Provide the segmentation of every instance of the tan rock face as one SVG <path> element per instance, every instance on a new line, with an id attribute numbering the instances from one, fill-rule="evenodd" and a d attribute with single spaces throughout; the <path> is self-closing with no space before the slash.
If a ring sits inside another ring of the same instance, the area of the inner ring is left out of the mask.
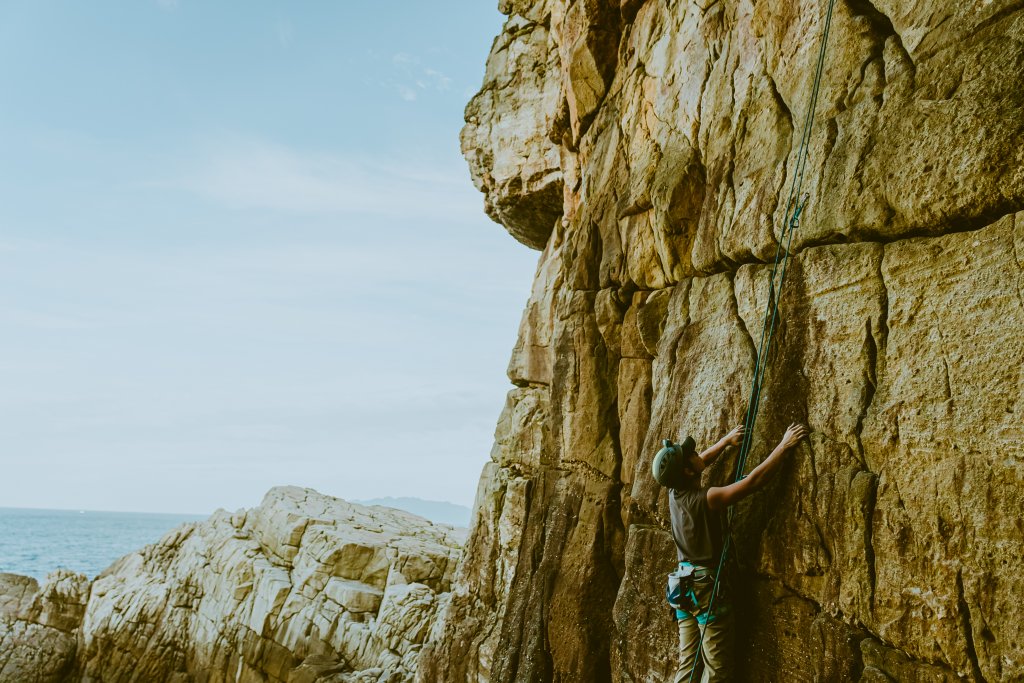
<path id="1" fill-rule="evenodd" d="M 220 511 L 206 522 L 184 525 L 160 541 L 118 561 L 91 583 L 83 576 L 58 571 L 37 592 L 34 581 L 0 575 L 4 612 L 0 612 L 0 683 L 32 681 L 216 681 L 337 683 L 344 681 L 411 681 L 419 653 L 437 613 L 446 603 L 460 555 L 464 532 L 396 510 L 352 504 L 305 489 L 287 487 L 272 489 L 258 508 L 233 514 Z"/>
<path id="2" fill-rule="evenodd" d="M 512 219 L 489 210 L 515 237 L 544 251 L 509 369 L 513 384 L 478 491 L 475 522 L 450 600 L 420 659 L 419 681 L 654 681 L 672 674 L 675 637 L 662 596 L 664 575 L 673 560 L 665 494 L 651 479 L 648 462 L 661 439 L 687 432 L 707 446 L 744 417 L 778 234 L 822 27 L 824 3 L 546 0 L 500 3 L 509 19 L 489 61 L 483 90 L 468 108 L 462 147 L 489 206 L 526 207 Z M 750 465 L 763 458 L 792 420 L 808 423 L 813 432 L 769 488 L 739 507 L 733 532 L 742 580 L 733 595 L 740 608 L 743 680 L 1008 681 L 1024 679 L 1024 529 L 1022 525 L 1024 330 L 1024 11 L 1016 2 L 873 2 L 838 0 L 804 186 L 811 198 L 795 240 Z M 500 179 L 559 177 L 558 209 L 534 213 L 540 186 Z M 706 475 L 714 483 L 728 480 L 731 460 Z M 514 74 L 505 52 L 522 41 Z"/>
<path id="3" fill-rule="evenodd" d="M 562 174 L 559 167 L 559 149 L 552 139 L 556 125 L 560 83 L 555 45 L 551 32 L 551 11 L 547 2 L 539 2 L 517 12 L 494 44 L 488 62 L 487 85 L 473 99 L 466 110 L 466 126 L 462 133 L 462 149 L 473 171 L 474 182 L 485 194 L 485 207 L 489 216 L 506 226 L 514 237 L 531 247 L 542 248 L 562 210 Z"/>

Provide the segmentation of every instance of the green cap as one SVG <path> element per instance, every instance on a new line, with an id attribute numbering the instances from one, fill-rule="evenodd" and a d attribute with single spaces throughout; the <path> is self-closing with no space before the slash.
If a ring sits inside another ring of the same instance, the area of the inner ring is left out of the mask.
<path id="1" fill-rule="evenodd" d="M 697 453 L 695 441 L 688 435 L 681 444 L 676 444 L 667 439 L 663 441 L 663 446 L 655 456 L 652 465 L 652 473 L 654 478 L 660 485 L 672 488 L 678 487 L 682 482 L 684 464 Z"/>

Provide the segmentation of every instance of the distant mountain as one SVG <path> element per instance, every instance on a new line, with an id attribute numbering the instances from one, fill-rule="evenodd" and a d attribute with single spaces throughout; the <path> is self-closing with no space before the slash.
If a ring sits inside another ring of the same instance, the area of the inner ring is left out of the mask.
<path id="1" fill-rule="evenodd" d="M 469 527 L 472 512 L 469 507 L 442 501 L 433 501 L 410 497 L 385 497 L 365 500 L 358 500 L 353 502 L 365 505 L 377 505 L 399 509 L 418 515 L 434 522 L 460 527 Z"/>

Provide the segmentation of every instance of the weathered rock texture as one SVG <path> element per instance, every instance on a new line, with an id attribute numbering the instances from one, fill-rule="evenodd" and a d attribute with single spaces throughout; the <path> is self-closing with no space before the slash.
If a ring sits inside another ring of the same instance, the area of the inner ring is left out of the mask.
<path id="1" fill-rule="evenodd" d="M 83 576 L 62 570 L 53 573 L 42 589 L 33 578 L 9 574 L 0 574 L 0 681 L 26 683 L 61 683 L 70 677 L 74 670 L 77 631 L 84 612 L 89 593 L 88 580 Z"/>
<path id="2" fill-rule="evenodd" d="M 446 602 L 460 553 L 462 532 L 397 510 L 351 504 L 304 489 L 286 487 L 270 490 L 260 507 L 237 513 L 217 512 L 206 522 L 184 525 L 155 544 L 119 560 L 90 584 L 84 577 L 62 572 L 53 575 L 39 591 L 31 579 L 0 577 L 0 676 L 0 683 L 79 681 L 114 683 L 122 681 L 297 683 L 394 682 L 411 680 L 420 650 L 438 609 Z"/>
<path id="3" fill-rule="evenodd" d="M 544 247 L 508 372 L 513 383 L 480 484 L 473 527 L 451 600 L 421 658 L 419 681 L 661 681 L 674 670 L 675 635 L 661 592 L 673 560 L 665 495 L 649 477 L 649 459 L 661 439 L 685 430 L 706 446 L 743 419 L 772 259 L 799 127 L 807 105 L 825 3 L 787 0 L 501 0 L 508 20 L 489 57 L 484 87 L 469 105 L 461 142 L 489 212 L 524 244 Z M 1014 1 L 838 0 L 805 186 L 812 196 L 795 245 L 752 458 L 757 463 L 792 420 L 806 421 L 813 433 L 769 488 L 739 508 L 736 528 L 743 677 L 752 681 L 1024 681 L 1024 432 L 1024 113 L 1024 4 Z M 725 480 L 731 461 L 709 473 L 709 482 Z"/>

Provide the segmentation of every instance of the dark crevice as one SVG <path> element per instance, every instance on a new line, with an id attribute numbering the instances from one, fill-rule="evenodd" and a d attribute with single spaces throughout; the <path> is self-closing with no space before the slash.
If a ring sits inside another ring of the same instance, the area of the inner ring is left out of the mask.
<path id="1" fill-rule="evenodd" d="M 787 137 L 791 153 L 794 136 L 794 121 L 792 111 L 782 96 L 775 81 L 765 69 L 765 76 L 768 81 L 775 102 L 783 114 L 788 128 Z M 781 162 L 781 171 L 780 192 L 789 172 L 789 162 L 790 154 L 786 154 Z M 774 233 L 774 218 L 768 226 L 769 248 L 775 247 L 772 251 L 778 248 L 778 240 Z M 776 193 L 773 208 L 766 214 L 774 217 L 779 207 L 780 193 Z M 752 245 L 751 250 L 752 256 L 754 247 Z"/>
<path id="2" fill-rule="evenodd" d="M 909 228 L 895 235 L 885 235 L 873 230 L 865 230 L 863 237 L 856 240 L 847 234 L 830 233 L 819 238 L 801 242 L 799 247 L 793 250 L 790 256 L 795 256 L 809 249 L 824 246 L 852 244 L 873 244 L 886 245 L 917 238 L 939 238 L 944 236 L 978 231 L 991 226 L 1003 218 L 1024 211 L 1024 205 L 1010 203 L 995 210 L 973 217 L 958 217 L 955 226 L 948 229 L 936 229 L 923 227 Z M 728 264 L 719 263 L 712 269 L 696 273 L 695 277 L 708 277 L 719 274 L 732 272 L 745 265 L 767 265 L 767 261 L 755 258 L 748 260 Z"/>
<path id="3" fill-rule="evenodd" d="M 944 390 L 946 399 L 948 400 L 952 398 L 952 396 L 949 363 L 944 355 L 942 359 L 944 372 Z"/>
<path id="4" fill-rule="evenodd" d="M 1011 237 L 1012 244 L 1012 248 L 1014 259 L 1019 269 L 1024 270 L 1024 264 L 1020 250 L 1020 245 L 1022 241 L 1019 237 L 1019 233 L 1024 232 L 1024 221 L 1015 218 L 1014 226 Z M 1024 310 L 1024 276 L 1018 275 L 1016 283 L 1016 291 L 1019 304 L 1022 310 Z M 1020 234 L 1020 238 L 1024 238 L 1024 234 Z"/>
<path id="5" fill-rule="evenodd" d="M 838 124 L 835 117 L 830 117 L 825 120 L 825 125 L 826 137 L 824 147 L 821 156 L 823 160 L 822 165 L 824 166 L 825 162 L 830 156 L 838 140 L 839 134 Z"/>
<path id="6" fill-rule="evenodd" d="M 720 4 L 721 0 L 711 0 L 706 6 L 698 4 L 698 6 L 701 11 L 702 15 L 705 15 L 711 10 Z"/>
<path id="7" fill-rule="evenodd" d="M 614 484 L 618 482 L 618 478 L 609 476 L 585 460 L 580 460 L 575 459 L 563 459 L 559 466 L 551 466 L 545 469 L 552 472 L 569 473 L 577 473 L 585 472 L 601 482 Z"/>
<path id="8" fill-rule="evenodd" d="M 967 655 L 970 662 L 974 679 L 983 683 L 987 683 L 986 679 L 982 673 L 974 641 L 969 604 L 966 601 L 961 568 L 956 574 L 956 582 L 958 601 L 958 608 L 962 629 L 964 636 Z"/>
<path id="9" fill-rule="evenodd" d="M 736 290 L 735 273 L 733 273 L 733 277 L 730 278 L 730 292 L 732 296 L 732 301 L 740 329 L 743 331 L 745 337 L 749 344 L 749 348 L 751 355 L 752 362 L 756 360 L 757 348 L 752 335 L 746 325 L 745 321 L 740 313 L 737 294 Z"/>
<path id="10" fill-rule="evenodd" d="M 1004 218 L 1024 210 L 1024 205 L 1017 202 L 1007 202 L 1007 203 L 973 217 L 969 216 L 957 217 L 949 222 L 955 224 L 947 229 L 939 228 L 918 227 L 908 228 L 895 235 L 884 235 L 872 230 L 866 230 L 863 239 L 851 239 L 850 236 L 829 235 L 817 240 L 809 240 L 802 243 L 796 253 L 809 248 L 834 244 L 875 243 L 884 245 L 916 238 L 937 238 L 949 235 L 973 232 L 989 227 Z"/>
<path id="11" fill-rule="evenodd" d="M 869 22 L 871 37 L 873 38 L 871 50 L 868 56 L 861 65 L 860 72 L 860 83 L 863 83 L 866 77 L 868 67 L 875 61 L 884 61 L 884 48 L 886 40 L 892 36 L 897 36 L 890 19 L 878 10 L 869 0 L 846 0 L 851 12 L 855 16 L 862 16 Z"/>
<path id="12" fill-rule="evenodd" d="M 851 182 L 856 183 L 857 190 L 860 192 L 865 192 L 864 174 L 866 165 L 878 142 L 875 136 L 870 136 L 862 148 L 856 164 Z M 885 224 L 888 225 L 894 213 L 890 207 L 887 207 Z M 882 196 L 880 199 L 885 200 Z"/>
<path id="13" fill-rule="evenodd" d="M 882 50 L 887 39 L 891 37 L 895 38 L 902 52 L 910 63 L 913 63 L 905 47 L 901 37 L 895 29 L 890 18 L 879 10 L 868 0 L 846 0 L 848 6 L 853 14 L 865 17 L 870 24 L 873 35 L 877 37 L 876 53 L 872 53 L 872 59 L 882 57 Z"/>
<path id="14" fill-rule="evenodd" d="M 650 356 L 624 355 L 620 356 L 620 360 L 635 360 L 644 361 L 648 363 L 654 362 Z"/>
<path id="15" fill-rule="evenodd" d="M 818 481 L 819 477 L 817 463 L 812 443 L 808 443 L 807 448 L 812 475 L 810 484 L 809 499 L 814 513 L 813 516 L 809 515 L 812 525 L 817 536 L 819 545 L 826 558 L 826 564 L 831 565 L 833 561 L 833 554 L 820 523 L 818 508 Z"/>
<path id="16" fill-rule="evenodd" d="M 501 31 L 495 38 L 495 43 L 503 38 L 508 38 L 503 47 L 507 47 L 507 45 L 522 36 L 539 29 L 550 31 L 552 14 L 549 10 L 539 21 L 534 21 L 520 14 L 514 13 L 508 14 Z"/>
<path id="17" fill-rule="evenodd" d="M 704 116 L 704 96 L 714 68 L 714 62 L 717 61 L 717 54 L 713 58 L 709 48 L 709 55 L 706 61 L 706 70 L 701 81 L 699 92 L 697 97 L 696 120 L 697 129 L 699 132 Z M 703 153 L 704 146 L 700 144 L 699 139 L 695 143 L 695 151 L 699 154 Z M 699 162 L 706 167 L 703 158 Z"/>
<path id="18" fill-rule="evenodd" d="M 877 331 L 872 330 L 870 319 L 866 324 L 865 350 L 867 355 L 866 393 L 863 410 L 858 418 L 855 432 L 860 460 L 869 471 L 872 469 L 864 449 L 862 438 L 863 426 L 873 404 L 881 378 L 884 373 L 886 351 L 889 333 L 888 321 L 889 311 L 889 297 L 882 266 L 885 254 L 883 248 L 877 259 L 877 279 L 881 287 L 880 308 Z"/>
<path id="19" fill-rule="evenodd" d="M 1018 230 L 1022 233 L 1020 238 L 1024 238 L 1024 220 L 1019 220 L 1015 218 L 1013 234 L 1013 255 L 1018 268 L 1024 270 L 1024 257 L 1020 252 L 1020 243 L 1022 240 L 1018 240 Z"/>
<path id="20" fill-rule="evenodd" d="M 862 409 L 859 415 L 855 429 L 855 434 L 857 445 L 857 455 L 863 467 L 867 467 L 864 449 L 861 436 L 865 419 L 873 401 L 877 388 L 877 378 L 878 346 L 874 337 L 870 319 L 865 322 L 865 336 L 862 354 L 865 361 L 866 374 L 865 378 L 865 394 L 862 401 Z"/>
<path id="21" fill-rule="evenodd" d="M 871 484 L 863 504 L 864 526 L 864 545 L 865 559 L 870 591 L 870 604 L 874 607 L 877 580 L 876 575 L 875 551 L 873 545 L 873 519 L 877 498 L 878 476 L 871 472 Z"/>
<path id="22" fill-rule="evenodd" d="M 776 101 L 777 105 L 781 108 L 784 113 L 789 126 L 790 137 L 792 138 L 794 128 L 792 111 L 782 96 L 774 79 L 765 70 L 765 75 L 771 87 L 771 91 Z"/>
<path id="23" fill-rule="evenodd" d="M 943 366 L 943 387 L 945 399 L 948 400 L 952 399 L 951 381 L 949 364 L 946 351 L 945 339 L 943 335 L 941 326 L 936 326 L 935 330 L 938 335 L 939 339 L 940 354 Z"/>

